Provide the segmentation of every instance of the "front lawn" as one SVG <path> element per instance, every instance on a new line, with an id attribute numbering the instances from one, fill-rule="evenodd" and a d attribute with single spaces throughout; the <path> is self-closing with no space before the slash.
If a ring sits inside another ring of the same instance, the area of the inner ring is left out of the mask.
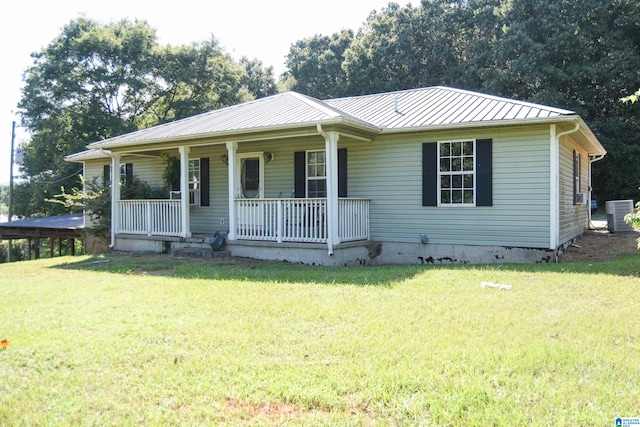
<path id="1" fill-rule="evenodd" d="M 633 255 L 602 263 L 501 266 L 408 266 L 330 268 L 260 262 L 184 260 L 169 257 L 115 254 L 102 257 L 69 257 L 0 265 L 0 338 L 10 341 L 0 352 L 0 425 L 164 425 L 388 425 L 533 426 L 614 425 L 614 417 L 640 416 L 640 257 Z M 510 290 L 481 285 L 482 281 L 512 286 Z"/>

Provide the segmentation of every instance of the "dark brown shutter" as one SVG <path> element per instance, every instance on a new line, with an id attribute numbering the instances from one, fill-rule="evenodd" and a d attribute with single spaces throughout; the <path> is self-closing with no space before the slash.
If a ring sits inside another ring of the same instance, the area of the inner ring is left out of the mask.
<path id="1" fill-rule="evenodd" d="M 209 158 L 200 158 L 200 206 L 210 206 L 209 192 L 210 188 L 210 177 Z"/>
<path id="2" fill-rule="evenodd" d="M 299 198 L 306 198 L 306 153 L 303 151 L 299 152 L 294 152 L 294 197 Z"/>
<path id="3" fill-rule="evenodd" d="M 476 140 L 476 159 L 477 163 L 476 168 L 477 173 L 476 180 L 476 206 L 492 206 L 492 139 Z"/>
<path id="4" fill-rule="evenodd" d="M 127 183 L 131 183 L 133 179 L 133 163 L 126 163 L 125 166 L 125 182 Z"/>
<path id="5" fill-rule="evenodd" d="M 437 161 L 437 143 L 435 142 L 422 143 L 422 206 L 437 206 L 437 187 L 438 168 Z"/>
<path id="6" fill-rule="evenodd" d="M 103 166 L 103 187 L 105 187 L 105 188 L 109 186 L 111 182 L 111 165 L 108 164 Z"/>
<path id="7" fill-rule="evenodd" d="M 338 150 L 338 197 L 347 197 L 347 149 L 343 148 Z"/>

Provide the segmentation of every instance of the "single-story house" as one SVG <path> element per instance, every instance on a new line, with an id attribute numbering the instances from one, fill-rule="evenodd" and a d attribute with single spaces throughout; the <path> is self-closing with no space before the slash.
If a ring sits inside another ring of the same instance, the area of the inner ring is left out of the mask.
<path id="1" fill-rule="evenodd" d="M 295 92 L 287 92 L 92 143 L 86 151 L 68 156 L 66 160 L 84 163 L 84 175 L 121 183 L 134 176 L 154 186 L 161 186 L 169 164 L 166 158 L 174 158 L 180 174 L 167 198 L 152 200 L 122 200 L 119 185 L 113 186 L 111 246 L 117 250 L 166 252 L 187 246 L 207 245 L 207 238 L 217 232 L 226 235 L 227 249 L 232 256 L 323 265 L 447 263 L 553 262 L 567 245 L 584 232 L 589 222 L 591 164 L 607 153 L 582 118 L 572 111 L 447 87 L 429 87 L 321 101 Z"/>

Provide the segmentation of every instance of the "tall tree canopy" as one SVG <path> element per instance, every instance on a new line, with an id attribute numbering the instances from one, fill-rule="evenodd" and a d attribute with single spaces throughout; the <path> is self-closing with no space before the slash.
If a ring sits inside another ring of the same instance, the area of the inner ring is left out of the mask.
<path id="1" fill-rule="evenodd" d="M 507 97 L 572 109 L 582 116 L 599 138 L 609 153 L 605 159 L 594 164 L 594 191 L 601 200 L 620 198 L 640 198 L 640 105 L 620 103 L 620 99 L 640 87 L 640 4 L 634 0 L 423 0 L 419 6 L 390 4 L 380 12 L 372 12 L 365 24 L 341 52 L 342 62 L 327 64 L 320 59 L 334 52 L 325 41 L 339 36 L 319 36 L 294 43 L 289 53 L 287 78 L 298 83 L 292 88 L 315 97 L 335 96 L 328 88 L 335 87 L 339 95 L 354 95 L 435 85 L 444 85 L 487 92 Z"/>
<path id="2" fill-rule="evenodd" d="M 60 186 L 71 188 L 79 184 L 80 165 L 63 161 L 66 155 L 81 151 L 89 143 L 131 131 L 275 93 L 275 84 L 271 68 L 264 69 L 259 61 L 244 60 L 237 63 L 220 48 L 215 38 L 185 46 L 159 46 L 155 31 L 144 21 L 123 21 L 105 24 L 84 18 L 71 21 L 49 45 L 33 55 L 34 64 L 25 71 L 25 83 L 20 104 L 23 125 L 30 132 L 31 140 L 25 147 L 25 155 L 21 170 L 25 181 L 16 187 L 15 213 L 24 216 L 63 214 L 64 206 L 45 202 L 60 191 Z"/>

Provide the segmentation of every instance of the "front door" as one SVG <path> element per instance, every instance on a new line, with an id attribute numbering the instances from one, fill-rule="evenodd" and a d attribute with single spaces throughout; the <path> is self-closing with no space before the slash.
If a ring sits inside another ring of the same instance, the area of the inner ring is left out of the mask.
<path id="1" fill-rule="evenodd" d="M 262 153 L 241 153 L 237 155 L 238 164 L 236 169 L 237 171 L 236 181 L 237 185 L 237 198 L 264 198 L 264 168 L 263 164 L 264 162 Z"/>

